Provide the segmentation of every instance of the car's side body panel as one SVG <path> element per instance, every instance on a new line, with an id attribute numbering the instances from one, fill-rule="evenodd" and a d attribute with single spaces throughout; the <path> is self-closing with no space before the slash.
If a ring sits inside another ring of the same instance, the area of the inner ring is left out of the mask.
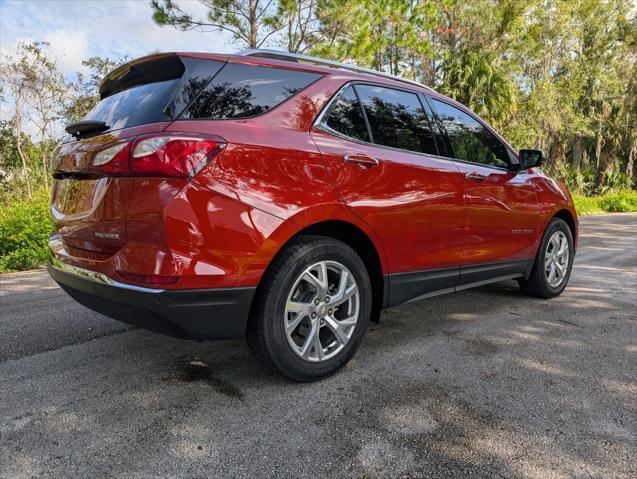
<path id="1" fill-rule="evenodd" d="M 523 172 L 518 173 L 476 164 L 456 162 L 465 179 L 464 187 L 466 212 L 463 248 L 463 265 L 469 265 L 534 257 L 534 237 L 538 224 L 538 211 L 535 187 L 528 180 L 527 175 Z M 470 177 L 475 174 L 485 178 L 476 180 Z"/>
<path id="2" fill-rule="evenodd" d="M 463 177 L 452 162 L 428 156 L 353 142 L 316 129 L 312 134 L 324 158 L 342 201 L 378 234 L 383 244 L 387 245 L 388 267 L 385 273 L 390 273 L 456 267 L 460 265 L 462 254 L 462 225 L 464 220 L 463 187 Z M 362 154 L 377 159 L 380 163 L 368 168 L 345 162 L 344 155 Z"/>

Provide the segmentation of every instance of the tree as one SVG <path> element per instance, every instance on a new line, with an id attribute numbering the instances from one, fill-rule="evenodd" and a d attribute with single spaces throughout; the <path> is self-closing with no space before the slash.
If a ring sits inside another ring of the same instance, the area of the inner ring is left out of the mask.
<path id="1" fill-rule="evenodd" d="M 107 58 L 94 56 L 82 61 L 82 64 L 89 69 L 88 77 L 78 71 L 76 81 L 71 84 L 71 98 L 66 106 L 64 113 L 64 117 L 67 122 L 71 122 L 79 120 L 85 116 L 100 101 L 99 92 L 99 87 L 103 78 L 111 71 L 119 65 L 128 61 L 128 57 L 123 57 L 118 60 Z"/>
<path id="2" fill-rule="evenodd" d="M 54 58 L 46 54 L 43 48 L 46 44 L 29 43 L 24 46 L 23 73 L 29 78 L 27 103 L 31 106 L 34 112 L 30 119 L 34 126 L 38 131 L 42 170 L 44 174 L 44 181 L 47 186 L 49 181 L 48 167 L 50 154 L 56 145 L 56 141 L 50 141 L 54 135 L 52 129 L 55 123 L 61 116 L 68 86 L 58 68 Z"/>
<path id="3" fill-rule="evenodd" d="M 275 28 L 284 32 L 284 37 L 282 43 L 289 53 L 302 53 L 313 46 L 318 40 L 318 22 L 316 17 L 316 13 L 318 5 L 318 0 L 279 0 L 276 17 Z"/>
<path id="4" fill-rule="evenodd" d="M 514 114 L 517 103 L 517 91 L 510 78 L 498 64 L 493 54 L 482 54 L 465 50 L 446 60 L 444 65 L 445 79 L 441 91 L 471 108 L 495 127 L 501 127 Z"/>
<path id="5" fill-rule="evenodd" d="M 32 180 L 42 181 L 46 187 L 49 183 L 49 162 L 51 153 L 59 141 L 57 129 L 64 107 L 64 102 L 67 96 L 68 86 L 59 70 L 55 59 L 50 53 L 48 44 L 43 42 L 21 42 L 13 51 L 2 57 L 0 79 L 11 95 L 13 102 L 13 116 L 11 123 L 13 127 L 17 153 L 21 161 L 21 177 L 26 186 L 27 193 L 30 197 L 32 190 Z M 29 161 L 30 153 L 27 149 L 30 142 L 25 141 L 28 122 L 33 126 L 38 142 L 37 147 L 40 163 L 38 167 Z"/>
<path id="6" fill-rule="evenodd" d="M 347 1 L 325 0 L 318 4 L 317 16 L 320 21 L 320 42 L 313 49 L 314 54 L 340 60 L 351 60 L 360 65 L 395 74 L 406 74 L 415 79 L 422 79 L 425 75 L 420 71 L 422 65 L 428 63 L 432 56 L 432 45 L 426 31 L 432 29 L 434 16 L 432 1 L 396 0 L 353 0 Z M 426 80 L 432 80 L 431 76 Z"/>
<path id="7" fill-rule="evenodd" d="M 217 31 L 221 30 L 230 32 L 235 40 L 244 46 L 251 49 L 260 48 L 275 33 L 280 29 L 278 20 L 273 16 L 275 12 L 273 0 L 199 0 L 199 2 L 209 10 L 204 18 L 195 18 L 173 0 L 151 0 L 152 17 L 156 24 L 163 26 L 172 26 L 180 30 Z"/>

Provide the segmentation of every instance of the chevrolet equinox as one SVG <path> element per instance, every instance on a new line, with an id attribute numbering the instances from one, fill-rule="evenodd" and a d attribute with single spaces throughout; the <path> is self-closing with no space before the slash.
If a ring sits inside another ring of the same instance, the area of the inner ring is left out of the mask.
<path id="1" fill-rule="evenodd" d="M 352 358 L 362 341 L 370 321 L 377 321 L 383 308 L 507 279 L 516 279 L 524 292 L 546 299 L 561 294 L 569 279 L 577 241 L 578 221 L 568 189 L 541 171 L 542 153 L 536 150 L 514 150 L 495 130 L 464 106 L 420 84 L 362 68 L 300 55 L 255 49 L 237 54 L 162 53 L 127 62 L 107 75 L 100 85 L 100 102 L 81 120 L 65 127 L 70 136 L 56 153 L 51 211 L 56 227 L 50 241 L 50 274 L 70 296 L 91 309 L 130 324 L 182 338 L 201 339 L 247 338 L 250 349 L 266 366 L 298 381 L 314 381 L 335 372 Z"/>

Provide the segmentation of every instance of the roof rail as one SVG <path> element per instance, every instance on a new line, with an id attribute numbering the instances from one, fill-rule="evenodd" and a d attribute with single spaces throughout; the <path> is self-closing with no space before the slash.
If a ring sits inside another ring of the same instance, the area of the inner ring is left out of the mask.
<path id="1" fill-rule="evenodd" d="M 306 55 L 286 52 L 277 50 L 265 49 L 251 49 L 238 52 L 237 55 L 246 56 L 250 56 L 302 63 L 305 63 L 362 73 L 393 80 L 413 85 L 433 91 L 433 89 L 420 83 L 399 77 L 383 72 L 371 69 L 343 63 Z"/>

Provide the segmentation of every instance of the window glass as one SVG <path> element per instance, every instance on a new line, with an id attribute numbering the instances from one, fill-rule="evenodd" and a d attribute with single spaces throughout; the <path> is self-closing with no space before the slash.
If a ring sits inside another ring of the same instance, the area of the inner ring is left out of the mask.
<path id="1" fill-rule="evenodd" d="M 229 63 L 222 69 L 192 102 L 181 115 L 182 118 L 201 119 L 218 119 L 241 118 L 249 117 L 261 114 L 273 108 L 321 77 L 321 75 L 312 73 L 282 69 Z"/>
<path id="2" fill-rule="evenodd" d="M 170 56 L 152 57 L 140 63 L 128 63 L 121 65 L 106 76 L 100 86 L 100 95 L 101 99 L 93 109 L 87 113 L 83 120 L 104 121 L 109 127 L 111 131 L 140 125 L 166 121 L 170 119 L 164 112 L 165 107 L 172 99 L 179 85 L 185 70 L 184 65 L 179 57 L 170 54 Z"/>
<path id="3" fill-rule="evenodd" d="M 420 102 L 416 94 L 389 88 L 367 85 L 356 85 L 356 89 L 365 110 L 371 129 L 373 142 L 380 145 L 431 154 L 437 154 L 436 144 L 427 118 Z"/>
<path id="4" fill-rule="evenodd" d="M 360 105 L 353 89 L 350 85 L 339 94 L 339 95 L 331 104 L 325 116 L 324 124 L 333 130 L 346 136 L 351 138 L 369 142 L 369 136 Z"/>
<path id="5" fill-rule="evenodd" d="M 103 121 L 110 127 L 110 131 L 146 124 L 165 121 L 170 119 L 163 114 L 164 108 L 169 101 L 179 83 L 179 79 L 148 83 L 132 87 L 106 97 L 99 102 L 83 119 Z"/>
<path id="6" fill-rule="evenodd" d="M 447 132 L 455 158 L 465 161 L 506 168 L 508 165 L 509 157 L 506 149 L 500 141 L 476 119 L 461 110 L 443 102 L 432 99 L 434 107 Z"/>
<path id="7" fill-rule="evenodd" d="M 187 75 L 183 80 L 178 93 L 172 103 L 167 107 L 166 112 L 173 118 L 177 118 L 182 111 L 203 89 L 207 84 L 218 72 L 225 63 L 219 61 L 188 58 L 181 59 L 187 68 Z"/>

